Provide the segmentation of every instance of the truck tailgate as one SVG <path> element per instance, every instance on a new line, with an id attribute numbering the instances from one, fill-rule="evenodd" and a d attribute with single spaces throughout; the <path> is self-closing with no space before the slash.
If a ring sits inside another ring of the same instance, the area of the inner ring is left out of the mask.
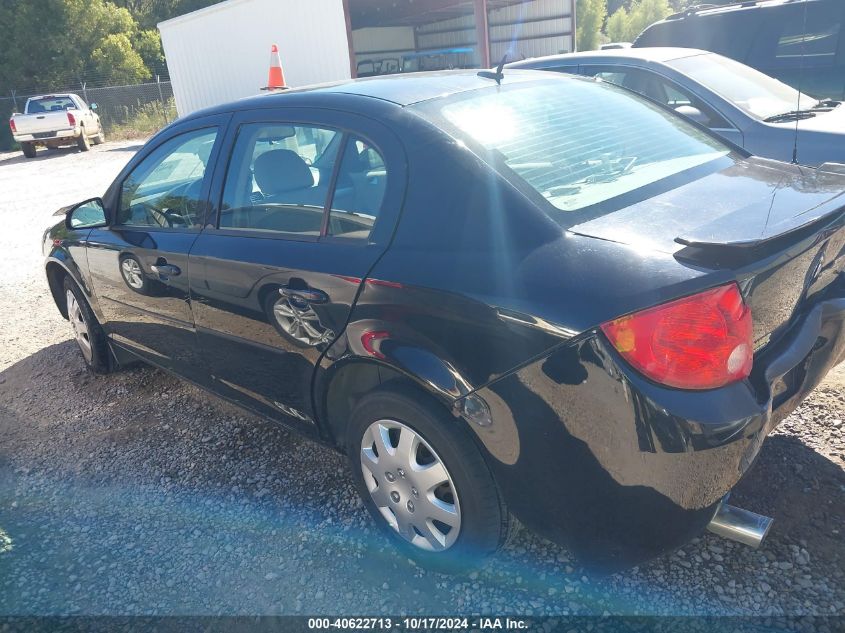
<path id="1" fill-rule="evenodd" d="M 37 114 L 31 114 L 17 115 L 13 117 L 16 126 L 17 134 L 36 134 L 52 132 L 70 128 L 66 110 L 65 111 L 48 112 Z"/>

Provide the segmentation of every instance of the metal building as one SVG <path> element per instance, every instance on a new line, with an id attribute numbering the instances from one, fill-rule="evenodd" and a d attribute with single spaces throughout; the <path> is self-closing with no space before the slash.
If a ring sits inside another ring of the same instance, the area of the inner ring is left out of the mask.
<path id="1" fill-rule="evenodd" d="M 509 61 L 574 50 L 575 0 L 229 0 L 158 24 L 180 116 L 207 106 L 255 94 L 266 83 L 270 45 L 278 44 L 288 85 L 296 86 L 347 79 L 351 77 L 463 67 L 490 67 L 508 53 Z"/>

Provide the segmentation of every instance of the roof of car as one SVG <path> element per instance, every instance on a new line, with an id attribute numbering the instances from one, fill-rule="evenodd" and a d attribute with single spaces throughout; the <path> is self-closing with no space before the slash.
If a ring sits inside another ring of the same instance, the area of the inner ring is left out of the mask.
<path id="1" fill-rule="evenodd" d="M 286 105 L 305 105 L 305 100 L 313 105 L 314 99 L 331 95 L 354 95 L 368 97 L 399 106 L 405 106 L 436 98 L 440 98 L 467 91 L 490 87 L 496 84 L 493 80 L 478 76 L 479 69 L 388 75 L 306 86 L 283 91 L 263 94 L 220 105 L 191 114 L 188 118 L 238 110 Z M 513 70 L 505 74 L 504 83 L 510 84 L 538 80 L 549 80 L 549 74 L 528 70 Z"/>
<path id="2" fill-rule="evenodd" d="M 804 2 L 817 2 L 834 1 L 832 0 L 739 0 L 726 4 L 716 4 L 705 2 L 668 16 L 664 21 L 671 21 L 687 17 L 699 16 L 716 15 L 739 10 L 745 11 L 751 9 L 780 7 L 793 4 L 800 4 Z"/>
<path id="3" fill-rule="evenodd" d="M 677 59 L 700 55 L 713 54 L 707 51 L 697 49 L 673 47 L 645 47 L 641 48 L 630 48 L 597 50 L 555 55 L 528 59 L 506 65 L 506 69 L 533 68 L 537 65 L 542 66 L 547 66 L 560 61 L 574 61 L 599 58 L 610 60 L 621 59 L 635 59 L 663 63 Z"/>

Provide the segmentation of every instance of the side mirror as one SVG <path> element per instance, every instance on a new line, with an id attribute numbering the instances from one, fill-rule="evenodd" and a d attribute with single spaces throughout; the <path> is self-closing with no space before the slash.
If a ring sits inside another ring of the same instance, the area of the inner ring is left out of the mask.
<path id="1" fill-rule="evenodd" d="M 70 209 L 66 215 L 66 226 L 70 229 L 79 229 L 103 227 L 107 225 L 107 217 L 103 202 L 100 198 L 93 198 L 80 203 Z"/>
<path id="2" fill-rule="evenodd" d="M 702 125 L 707 126 L 709 125 L 709 118 L 702 111 L 695 107 L 687 105 L 683 105 L 675 108 L 676 112 Z"/>
<path id="3" fill-rule="evenodd" d="M 89 103 L 89 108 L 92 110 L 96 110 L 98 107 L 97 103 L 91 103 L 90 105 Z"/>

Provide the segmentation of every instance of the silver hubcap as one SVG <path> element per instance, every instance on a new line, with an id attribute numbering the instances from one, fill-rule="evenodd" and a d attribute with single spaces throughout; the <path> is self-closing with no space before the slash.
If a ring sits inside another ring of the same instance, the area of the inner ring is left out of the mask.
<path id="1" fill-rule="evenodd" d="M 90 362 L 92 359 L 92 350 L 89 329 L 76 297 L 71 291 L 67 291 L 66 296 L 69 320 L 73 331 L 74 337 L 78 344 L 86 360 Z"/>
<path id="2" fill-rule="evenodd" d="M 137 260 L 130 258 L 122 260 L 121 269 L 124 279 L 130 287 L 137 290 L 143 288 L 143 274 Z"/>
<path id="3" fill-rule="evenodd" d="M 333 336 L 331 331 L 323 327 L 316 312 L 308 304 L 303 308 L 294 305 L 288 297 L 281 296 L 273 306 L 273 314 L 282 330 L 296 340 L 306 345 L 315 346 L 330 340 Z"/>
<path id="4" fill-rule="evenodd" d="M 457 493 L 451 477 L 439 457 L 420 435 L 404 424 L 390 420 L 379 420 L 368 427 L 362 439 L 360 456 L 363 475 L 372 499 L 385 519 L 405 540 L 422 549 L 430 551 L 440 551 L 451 547 L 459 535 L 461 523 L 461 512 Z"/>

